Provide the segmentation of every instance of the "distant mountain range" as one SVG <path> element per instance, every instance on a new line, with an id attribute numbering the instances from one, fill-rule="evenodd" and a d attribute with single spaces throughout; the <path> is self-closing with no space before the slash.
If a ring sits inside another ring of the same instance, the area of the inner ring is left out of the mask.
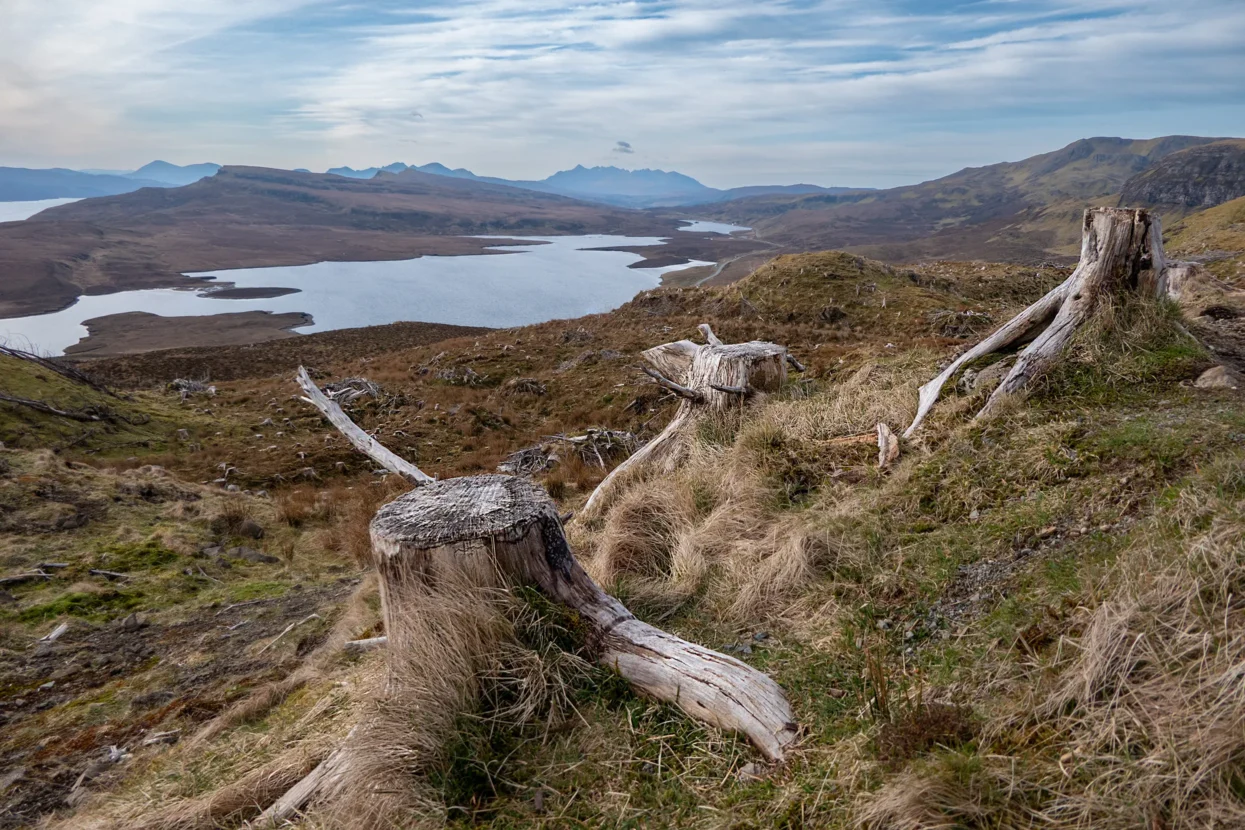
<path id="1" fill-rule="evenodd" d="M 61 198 L 85 198 L 123 194 L 147 187 L 174 187 L 183 186 L 213 175 L 220 169 L 220 165 L 207 163 L 184 166 L 175 165 L 162 161 L 154 161 L 132 172 L 116 171 L 78 171 L 60 168 L 38 169 L 0 167 L 0 201 L 28 201 Z"/>
<path id="2" fill-rule="evenodd" d="M 620 207 L 635 208 L 668 207 L 715 203 L 760 195 L 828 195 L 860 191 L 852 188 L 827 188 L 806 184 L 744 187 L 725 190 L 709 187 L 679 172 L 647 169 L 629 170 L 616 167 L 577 167 L 556 173 L 544 179 L 532 181 L 479 176 L 464 168 L 452 169 L 437 162 L 416 166 L 398 162 L 380 167 L 356 169 L 347 166 L 331 168 L 325 173 L 355 179 L 368 179 L 410 171 L 524 189 Z M 146 187 L 181 187 L 216 174 L 221 165 L 209 163 L 180 166 L 161 161 L 154 161 L 134 171 L 0 168 L 0 201 L 19 201 L 75 197 L 79 198 L 122 194 Z M 301 168 L 292 172 L 310 172 Z"/>
<path id="3" fill-rule="evenodd" d="M 693 178 L 677 172 L 650 169 L 628 170 L 611 166 L 589 168 L 579 165 L 572 169 L 558 172 L 542 180 L 511 180 L 502 178 L 479 176 L 464 168 L 451 169 L 439 163 L 413 166 L 398 162 L 381 167 L 371 167 L 357 170 L 349 167 L 327 169 L 328 174 L 365 179 L 387 174 L 396 175 L 409 170 L 430 174 L 503 185 L 629 208 L 669 207 L 716 203 L 739 198 L 771 194 L 832 194 L 856 192 L 860 189 L 834 187 L 828 188 L 807 184 L 743 187 L 724 190 L 709 187 Z"/>

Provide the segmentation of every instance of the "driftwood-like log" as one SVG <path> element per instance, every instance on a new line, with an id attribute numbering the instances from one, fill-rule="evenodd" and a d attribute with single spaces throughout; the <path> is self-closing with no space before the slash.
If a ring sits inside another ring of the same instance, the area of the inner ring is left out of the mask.
<path id="1" fill-rule="evenodd" d="M 252 828 L 277 828 L 295 818 L 304 807 L 314 799 L 330 796 L 339 789 L 353 758 L 349 743 L 355 732 L 352 728 L 342 747 L 335 750 L 307 775 L 274 802 L 248 825 Z"/>
<path id="2" fill-rule="evenodd" d="M 793 712 L 781 689 L 772 679 L 736 659 L 680 639 L 635 618 L 618 600 L 606 594 L 583 570 L 567 545 L 557 510 L 543 489 L 527 479 L 498 474 L 447 479 L 409 492 L 381 508 L 371 524 L 371 534 L 390 648 L 400 652 L 404 646 L 402 616 L 440 583 L 500 588 L 529 585 L 577 613 L 589 630 L 588 645 L 599 662 L 614 669 L 640 691 L 659 700 L 674 703 L 691 716 L 720 728 L 741 732 L 770 760 L 781 761 L 797 733 Z"/>
<path id="3" fill-rule="evenodd" d="M 315 406 L 358 450 L 384 468 L 401 476 L 417 485 L 430 483 L 435 480 L 414 465 L 392 452 L 354 423 L 343 411 L 337 403 L 329 399 L 310 377 L 304 367 L 300 366 L 297 375 L 297 380 L 305 395 L 302 400 Z"/>
<path id="4" fill-rule="evenodd" d="M 706 337 L 707 345 L 698 345 L 686 340 L 659 345 L 643 352 L 643 357 L 656 368 L 643 370 L 662 386 L 678 394 L 682 399 L 675 415 L 663 431 L 612 471 L 595 489 L 580 512 L 581 517 L 590 517 L 598 511 L 628 473 L 647 465 L 655 466 L 663 472 L 671 472 L 683 458 L 695 421 L 708 413 L 725 411 L 756 395 L 778 390 L 787 379 L 788 353 L 786 347 L 761 341 L 738 344 L 723 344 L 706 323 L 697 327 Z"/>
<path id="5" fill-rule="evenodd" d="M 1169 279 L 1181 264 L 1165 261 L 1159 218 L 1142 209 L 1094 208 L 1084 213 L 1082 246 L 1079 264 L 1069 278 L 961 356 L 919 390 L 918 412 L 903 437 L 911 437 L 935 404 L 945 383 L 959 370 L 976 359 L 1027 342 L 1010 371 L 976 416 L 987 418 L 1006 397 L 1022 392 L 1057 360 L 1075 332 L 1090 319 L 1106 299 L 1130 291 L 1152 296 L 1167 296 L 1171 290 Z"/>
<path id="6" fill-rule="evenodd" d="M 387 636 L 383 635 L 381 636 L 350 641 L 344 643 L 343 650 L 353 653 L 360 653 L 386 646 L 388 641 Z"/>

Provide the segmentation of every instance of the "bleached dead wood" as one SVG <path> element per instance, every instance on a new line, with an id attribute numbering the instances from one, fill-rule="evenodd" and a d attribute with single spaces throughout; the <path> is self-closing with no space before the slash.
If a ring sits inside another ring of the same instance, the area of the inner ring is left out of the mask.
<path id="1" fill-rule="evenodd" d="M 541 487 L 526 479 L 498 474 L 449 479 L 413 490 L 381 508 L 370 526 L 390 649 L 403 649 L 402 615 L 438 584 L 459 582 L 482 587 L 534 586 L 551 599 L 575 610 L 589 629 L 588 641 L 597 661 L 614 669 L 640 691 L 657 699 L 676 704 L 691 716 L 720 728 L 744 733 L 769 760 L 781 761 L 797 733 L 794 715 L 780 687 L 772 679 L 738 660 L 675 637 L 635 618 L 618 600 L 606 594 L 579 565 L 566 542 L 556 507 Z"/>
<path id="2" fill-rule="evenodd" d="M 63 410 L 41 401 L 23 398 L 0 392 L 0 402 L 5 402 L 29 408 L 43 413 L 66 418 L 82 422 L 97 422 L 102 420 L 100 416 L 89 413 Z"/>
<path id="3" fill-rule="evenodd" d="M 946 382 L 962 368 L 977 359 L 1022 343 L 1027 343 L 1002 383 L 996 388 L 976 417 L 988 417 L 1006 397 L 1022 392 L 1057 360 L 1076 331 L 1090 319 L 1105 299 L 1131 291 L 1150 296 L 1167 296 L 1178 285 L 1182 263 L 1169 263 L 1164 256 L 1159 218 L 1142 209 L 1092 208 L 1084 213 L 1081 255 L 1078 266 L 1065 281 L 957 359 L 919 390 L 918 411 L 903 436 L 910 437 L 928 415 Z"/>
<path id="4" fill-rule="evenodd" d="M 352 729 L 342 746 L 333 752 L 306 776 L 249 823 L 251 828 L 276 828 L 296 817 L 313 798 L 321 798 L 332 795 L 345 777 L 352 756 L 350 741 L 354 734 Z"/>
<path id="5" fill-rule="evenodd" d="M 0 585 L 18 584 L 35 579 L 50 579 L 51 575 L 41 571 L 31 572 L 5 576 L 0 576 Z"/>
<path id="6" fill-rule="evenodd" d="M 707 340 L 704 346 L 685 340 L 659 345 L 643 352 L 643 356 L 654 368 L 642 369 L 659 384 L 683 398 L 675 414 L 662 432 L 613 470 L 595 489 L 580 512 L 581 517 L 593 517 L 628 474 L 647 465 L 653 465 L 666 472 L 672 470 L 682 459 L 693 424 L 705 414 L 727 410 L 754 396 L 777 390 L 786 380 L 789 355 L 785 347 L 761 341 L 738 344 L 723 344 L 706 323 L 698 327 Z"/>
<path id="7" fill-rule="evenodd" d="M 69 626 L 68 623 L 63 622 L 58 625 L 48 634 L 43 637 L 39 638 L 39 642 L 54 642 L 69 630 Z"/>
<path id="8" fill-rule="evenodd" d="M 360 653 L 372 650 L 387 645 L 388 640 L 387 636 L 381 636 L 345 642 L 343 647 L 345 651 L 356 653 Z"/>
<path id="9" fill-rule="evenodd" d="M 294 629 L 314 619 L 321 619 L 319 614 L 313 613 L 296 622 L 291 623 L 279 634 L 270 642 L 258 651 L 257 654 L 262 654 L 277 644 L 282 639 Z"/>
<path id="10" fill-rule="evenodd" d="M 886 423 L 879 422 L 877 426 L 877 441 L 879 449 L 878 465 L 880 469 L 885 469 L 897 459 L 900 451 L 898 439 Z"/>
<path id="11" fill-rule="evenodd" d="M 392 452 L 354 423 L 342 410 L 338 404 L 328 398 L 312 380 L 304 367 L 299 366 L 297 380 L 305 395 L 302 399 L 316 407 L 358 450 L 384 468 L 402 476 L 416 485 L 426 484 L 435 480 L 414 465 Z"/>

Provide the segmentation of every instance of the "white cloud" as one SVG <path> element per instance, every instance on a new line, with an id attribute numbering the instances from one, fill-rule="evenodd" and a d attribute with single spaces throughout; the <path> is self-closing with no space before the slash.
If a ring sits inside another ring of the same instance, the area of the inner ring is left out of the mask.
<path id="1" fill-rule="evenodd" d="M 303 166 L 439 161 L 493 175 L 540 177 L 566 166 L 617 161 L 615 136 L 625 133 L 637 148 L 628 163 L 680 169 L 718 186 L 800 180 L 829 184 L 893 184 L 1056 147 L 1081 135 L 1244 131 L 1245 5 L 1236 0 L 1187 0 L 1178 8 L 1165 0 L 1025 0 L 952 5 L 950 12 L 912 14 L 903 0 L 801 2 L 797 0 L 592 0 L 570 5 L 541 0 L 434 0 L 406 13 L 390 14 L 361 2 L 355 10 L 296 0 L 216 1 L 193 13 L 168 0 L 17 0 L 17 25 L 0 32 L 0 154 L 80 153 L 92 145 L 103 148 L 92 161 L 108 167 L 108 152 L 152 152 L 173 142 L 197 159 L 209 151 L 230 154 L 220 159 Z M 332 12 L 332 25 L 316 25 L 316 14 Z"/>

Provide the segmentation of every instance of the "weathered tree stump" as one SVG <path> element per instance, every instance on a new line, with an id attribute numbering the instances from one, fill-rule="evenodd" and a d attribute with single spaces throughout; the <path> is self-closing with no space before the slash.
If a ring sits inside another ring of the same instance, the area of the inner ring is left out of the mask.
<path id="1" fill-rule="evenodd" d="M 500 475 L 480 475 L 436 482 L 409 492 L 381 508 L 372 522 L 371 532 L 390 649 L 403 649 L 403 615 L 419 605 L 420 597 L 452 584 L 502 589 L 532 585 L 552 600 L 575 611 L 588 629 L 588 646 L 598 663 L 611 667 L 645 695 L 676 704 L 691 716 L 720 728 L 744 733 L 770 760 L 781 760 L 797 733 L 793 713 L 780 687 L 767 676 L 740 661 L 680 639 L 635 618 L 619 601 L 603 592 L 578 564 L 567 544 L 557 510 L 542 488 L 525 478 Z"/>
<path id="2" fill-rule="evenodd" d="M 684 457 L 696 422 L 710 413 L 725 411 L 754 396 L 778 390 L 787 379 L 787 365 L 803 372 L 803 367 L 781 345 L 760 341 L 737 344 L 723 344 L 706 324 L 701 324 L 700 331 L 706 335 L 707 343 L 701 346 L 686 339 L 649 348 L 641 354 L 655 368 L 643 370 L 657 383 L 682 398 L 674 417 L 660 434 L 617 467 L 598 485 L 582 509 L 580 516 L 593 515 L 627 474 L 644 466 L 653 467 L 661 472 L 671 472 Z"/>
<path id="3" fill-rule="evenodd" d="M 1129 292 L 1158 297 L 1167 296 L 1176 288 L 1183 263 L 1167 263 L 1163 252 L 1161 227 L 1158 217 L 1143 209 L 1093 208 L 1084 213 L 1082 249 L 1078 266 L 1065 281 L 946 367 L 939 375 L 920 388 L 917 414 L 903 436 L 910 437 L 918 428 L 939 397 L 942 387 L 957 371 L 975 359 L 1027 342 L 1004 381 L 996 388 L 976 417 L 988 417 L 1004 398 L 1025 391 L 1032 381 L 1053 366 L 1075 332 L 1092 317 L 1105 301 Z"/>

